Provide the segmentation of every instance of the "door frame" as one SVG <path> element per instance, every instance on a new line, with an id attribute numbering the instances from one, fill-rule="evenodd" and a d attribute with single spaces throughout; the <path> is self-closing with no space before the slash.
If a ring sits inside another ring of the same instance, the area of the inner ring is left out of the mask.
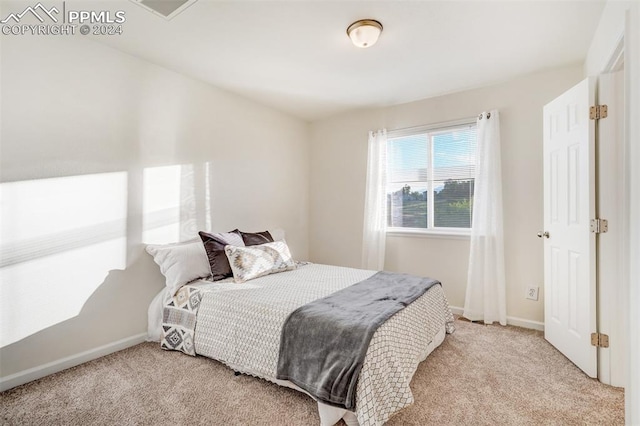
<path id="1" fill-rule="evenodd" d="M 598 348 L 598 379 L 603 383 L 619 387 L 626 387 L 626 353 L 628 346 L 628 336 L 625 309 L 620 308 L 626 298 L 628 277 L 625 271 L 628 266 L 628 252 L 625 248 L 628 237 L 628 222 L 626 194 L 629 190 L 624 178 L 626 169 L 624 143 L 624 76 L 619 75 L 614 77 L 612 73 L 603 73 L 598 78 L 596 99 L 598 104 L 608 104 L 608 118 L 598 120 L 596 132 L 596 217 L 608 220 L 609 224 L 608 232 L 596 235 L 597 269 L 597 329 L 599 333 L 608 335 L 610 344 L 608 348 Z M 623 56 L 619 56 L 612 69 L 619 74 L 623 68 Z"/>
<path id="2" fill-rule="evenodd" d="M 598 236 L 598 281 L 597 285 L 598 303 L 597 313 L 598 331 L 611 335 L 610 348 L 598 348 L 598 379 L 608 385 L 626 387 L 629 383 L 621 383 L 620 377 L 628 372 L 629 326 L 629 305 L 620 302 L 628 299 L 629 285 L 629 244 L 629 176 L 628 145 L 626 131 L 624 136 L 616 141 L 616 149 L 620 151 L 621 160 L 614 169 L 598 161 L 598 175 L 596 181 L 596 201 L 601 199 L 600 190 L 609 190 L 605 187 L 601 188 L 601 173 L 614 173 L 616 182 L 621 182 L 622 190 L 618 193 L 617 202 L 614 208 L 608 207 L 609 218 L 602 216 L 603 219 L 615 220 L 619 241 L 613 244 L 605 244 L 606 234 Z M 628 68 L 625 64 L 625 34 L 621 34 L 616 44 L 610 53 L 609 59 L 600 74 L 607 74 L 623 70 L 626 76 Z M 596 144 L 600 147 L 602 136 L 600 126 L 596 131 Z M 612 114 L 621 114 L 625 121 L 628 117 L 626 104 L 623 112 L 612 112 Z M 600 269 L 619 272 L 604 276 L 600 274 Z M 628 358 L 624 366 L 615 361 L 621 358 Z M 616 264 L 602 264 L 607 260 Z M 598 91 L 595 97 L 600 104 Z M 604 294 L 610 290 L 614 294 Z M 625 77 L 625 87 L 628 81 Z M 606 286 L 602 280 L 607 280 Z M 609 253 L 602 253 L 605 249 Z"/>
<path id="3" fill-rule="evenodd" d="M 637 119 L 640 114 L 640 63 L 640 4 L 632 4 L 625 12 L 624 25 L 621 29 L 618 42 L 610 52 L 608 63 L 598 72 L 603 73 L 614 71 L 616 65 L 624 60 L 624 84 L 625 88 L 624 113 L 625 124 L 623 145 L 624 155 L 623 170 L 617 171 L 625 190 L 623 196 L 625 205 L 621 207 L 622 231 L 627 237 L 623 242 L 621 284 L 618 288 L 618 293 L 626 303 L 622 303 L 617 306 L 607 306 L 608 310 L 619 308 L 621 321 L 628 325 L 625 339 L 627 344 L 627 381 L 625 391 L 625 423 L 629 425 L 640 423 L 640 405 L 636 403 L 640 398 L 640 366 L 630 360 L 640 359 L 640 264 L 629 260 L 640 258 L 640 184 L 640 123 Z"/>
<path id="4" fill-rule="evenodd" d="M 628 95 L 625 100 L 625 145 L 626 161 L 629 168 L 625 176 L 629 188 L 627 213 L 630 219 L 628 229 L 629 240 L 628 251 L 629 259 L 640 259 L 640 181 L 640 123 L 637 119 L 640 113 L 640 4 L 635 3 L 626 11 L 625 28 L 625 90 Z M 640 364 L 630 361 L 640 359 L 640 265 L 637 261 L 629 263 L 628 274 L 628 291 L 626 295 L 628 301 L 626 305 L 629 328 L 629 344 L 627 364 L 628 368 L 628 380 L 625 396 L 625 422 L 630 425 L 640 423 L 640 392 Z"/>

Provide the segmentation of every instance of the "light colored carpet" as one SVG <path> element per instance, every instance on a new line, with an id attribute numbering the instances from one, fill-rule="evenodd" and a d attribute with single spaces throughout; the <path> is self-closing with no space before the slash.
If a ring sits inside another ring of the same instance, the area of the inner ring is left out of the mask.
<path id="1" fill-rule="evenodd" d="M 0 413 L 3 425 L 179 425 L 186 424 L 232 425 L 319 425 L 315 403 L 303 394 L 249 376 L 238 376 L 220 363 L 201 357 L 193 358 L 180 353 L 162 351 L 157 344 L 145 343 L 19 387 L 0 394 Z M 442 346 L 420 365 L 412 382 L 415 403 L 392 418 L 387 425 L 509 425 L 624 424 L 624 398 L 622 390 L 604 385 L 587 377 L 545 341 L 539 332 L 512 327 L 486 326 L 457 320 L 457 333 L 447 336 Z"/>

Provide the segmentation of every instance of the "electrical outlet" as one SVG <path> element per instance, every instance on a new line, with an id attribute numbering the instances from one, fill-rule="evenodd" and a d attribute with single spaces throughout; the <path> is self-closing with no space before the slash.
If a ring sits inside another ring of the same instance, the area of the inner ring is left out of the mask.
<path id="1" fill-rule="evenodd" d="M 539 287 L 535 286 L 530 286 L 526 288 L 526 293 L 525 297 L 528 299 L 537 301 L 538 297 Z"/>

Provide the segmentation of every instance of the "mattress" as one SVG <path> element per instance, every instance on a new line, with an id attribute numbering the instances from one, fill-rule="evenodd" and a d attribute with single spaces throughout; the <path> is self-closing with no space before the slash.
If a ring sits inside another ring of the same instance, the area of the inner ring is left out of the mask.
<path id="1" fill-rule="evenodd" d="M 290 271 L 266 276 L 241 284 L 230 282 L 212 282 L 201 281 L 193 285 L 201 293 L 195 326 L 194 341 L 195 353 L 221 361 L 234 370 L 298 389 L 294 385 L 275 379 L 279 350 L 281 329 L 289 314 L 298 307 L 370 277 L 374 271 L 314 264 L 309 264 Z M 358 382 L 356 394 L 356 411 L 352 414 L 343 409 L 319 405 L 319 410 L 323 424 L 333 424 L 342 417 L 351 424 L 355 424 L 354 416 L 361 426 L 380 425 L 396 412 L 414 402 L 409 384 L 418 364 L 443 341 L 445 332 L 453 332 L 453 318 L 441 285 L 436 285 L 407 307 L 396 314 L 379 327 L 371 341 Z"/>

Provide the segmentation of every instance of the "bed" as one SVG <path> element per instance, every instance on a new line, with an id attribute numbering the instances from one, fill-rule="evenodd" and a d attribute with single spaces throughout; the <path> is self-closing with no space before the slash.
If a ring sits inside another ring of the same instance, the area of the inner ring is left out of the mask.
<path id="1" fill-rule="evenodd" d="M 276 379 L 282 328 L 289 315 L 299 307 L 369 278 L 377 272 L 372 271 L 316 264 L 299 264 L 295 269 L 261 277 L 239 284 L 230 279 L 218 281 L 196 280 L 179 288 L 172 298 L 165 288 L 153 301 L 149 310 L 149 332 L 153 340 L 161 340 L 163 349 L 180 350 L 191 355 L 202 355 L 222 362 L 237 372 L 254 376 L 307 393 L 289 381 Z M 384 322 L 373 334 L 360 372 L 355 396 L 356 406 L 354 411 L 318 402 L 318 409 L 322 425 L 332 425 L 343 419 L 348 426 L 382 425 L 395 413 L 414 402 L 409 384 L 419 363 L 443 342 L 446 334 L 454 332 L 453 317 L 441 285 L 434 285 L 414 301 Z"/>

